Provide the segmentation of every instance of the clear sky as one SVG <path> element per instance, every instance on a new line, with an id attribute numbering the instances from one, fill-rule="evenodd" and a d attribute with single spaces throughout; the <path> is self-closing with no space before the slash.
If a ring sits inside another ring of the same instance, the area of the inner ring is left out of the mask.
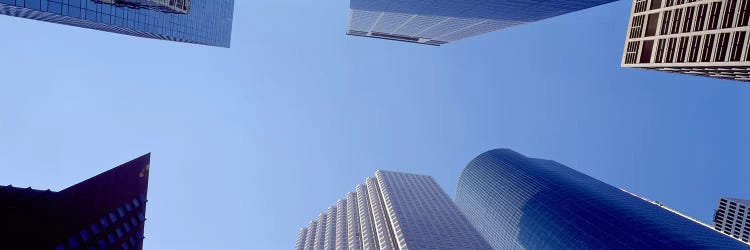
<path id="1" fill-rule="evenodd" d="M 750 84 L 619 67 L 631 1 L 621 1 L 555 18 L 524 25 L 438 47 L 346 36 L 348 1 L 329 2 L 292 0 L 236 1 L 232 49 L 227 49 L 146 39 L 4 16 L 0 16 L 0 168 L 0 184 L 59 190 L 148 152 L 152 153 L 145 247 L 151 249 L 292 249 L 299 229 L 379 169 L 432 175 L 452 197 L 460 171 L 475 156 L 492 148 L 507 147 L 531 157 L 552 159 L 611 184 L 661 202 L 708 222 L 720 196 L 750 198 Z"/>

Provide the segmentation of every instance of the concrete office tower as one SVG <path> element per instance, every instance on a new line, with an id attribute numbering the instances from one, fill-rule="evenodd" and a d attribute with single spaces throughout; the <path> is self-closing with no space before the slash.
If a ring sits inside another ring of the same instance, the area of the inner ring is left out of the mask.
<path id="1" fill-rule="evenodd" d="M 351 35 L 411 42 L 430 45 L 439 45 L 517 25 L 553 17 L 611 2 L 615 0 L 557 0 L 535 1 L 513 0 L 474 0 L 470 1 L 460 0 L 427 1 L 405 0 L 350 0 L 350 7 L 348 29 L 347 35 Z"/>
<path id="2" fill-rule="evenodd" d="M 715 229 L 742 241 L 743 242 L 750 244 L 750 200 L 746 200 L 727 198 L 721 198 L 714 216 Z"/>
<path id="3" fill-rule="evenodd" d="M 748 249 L 747 245 L 717 232 L 711 228 L 635 196 L 553 161 L 529 158 L 507 149 L 499 149 L 483 153 L 471 161 L 460 176 L 457 188 L 456 203 L 468 219 L 495 249 Z"/>
<path id="4" fill-rule="evenodd" d="M 75 249 L 142 249 L 147 196 L 150 155 L 145 155 L 58 192 L 37 190 L 7 186 L 0 186 L 0 249 L 54 249 L 58 250 Z"/>
<path id="5" fill-rule="evenodd" d="M 225 47 L 230 47 L 234 0 L 212 0 L 208 1 L 174 0 L 167 1 L 161 0 L 0 0 L 0 14 L 69 25 L 135 36 L 174 41 Z"/>
<path id="6" fill-rule="evenodd" d="M 367 178 L 365 184 L 358 185 L 354 192 L 349 192 L 344 199 L 337 201 L 336 206 L 330 207 L 327 213 L 319 215 L 317 223 L 312 222 L 306 227 L 301 229 L 296 245 L 298 250 L 317 249 L 326 249 L 347 250 L 378 249 L 382 250 L 461 249 L 483 250 L 491 248 L 460 212 L 450 198 L 430 176 L 383 171 L 377 171 L 375 177 Z M 310 236 L 310 231 L 315 231 L 314 236 Z M 317 237 L 322 234 L 327 237 Z M 335 222 L 335 226 L 328 225 Z"/>
<path id="7" fill-rule="evenodd" d="M 631 13 L 621 66 L 631 68 L 640 68 L 743 81 L 750 81 L 750 55 L 748 49 L 749 37 L 750 4 L 749 0 L 634 0 Z"/>

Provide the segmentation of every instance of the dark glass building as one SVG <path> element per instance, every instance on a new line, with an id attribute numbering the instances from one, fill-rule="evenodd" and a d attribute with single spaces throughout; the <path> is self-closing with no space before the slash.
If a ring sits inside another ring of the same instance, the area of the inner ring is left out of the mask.
<path id="1" fill-rule="evenodd" d="M 711 227 L 664 208 L 656 203 L 652 203 L 553 161 L 529 158 L 508 149 L 499 149 L 483 153 L 471 161 L 460 176 L 457 188 L 456 201 L 460 209 L 495 249 L 749 249 L 748 245 L 715 231 Z"/>
<path id="2" fill-rule="evenodd" d="M 149 38 L 225 47 L 230 47 L 234 0 L 60 0 L 0 0 L 0 14 L 32 19 L 112 32 Z"/>
<path id="3" fill-rule="evenodd" d="M 521 24 L 549 18 L 615 1 L 613 0 L 547 0 L 543 1 L 523 0 L 447 0 L 435 1 L 413 0 L 350 0 L 350 6 L 348 30 L 347 35 L 353 35 L 418 43 L 430 45 L 439 45 L 501 29 Z"/>
<path id="4" fill-rule="evenodd" d="M 58 192 L 38 190 L 8 186 L 0 186 L 0 249 L 54 249 L 58 250 L 77 249 L 142 249 L 149 170 L 150 155 L 147 154 L 75 185 Z"/>

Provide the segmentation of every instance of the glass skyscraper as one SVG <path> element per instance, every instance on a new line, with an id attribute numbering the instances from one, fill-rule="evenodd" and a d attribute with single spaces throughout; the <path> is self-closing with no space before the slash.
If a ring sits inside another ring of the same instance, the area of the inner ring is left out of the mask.
<path id="1" fill-rule="evenodd" d="M 230 47 L 234 0 L 104 0 L 0 0 L 0 14 L 51 22 L 141 37 L 167 40 L 224 47 Z"/>
<path id="2" fill-rule="evenodd" d="M 58 192 L 28 188 L 19 188 L 11 186 L 0 186 L 0 249 L 52 249 L 59 250 L 82 249 L 117 249 L 140 250 L 143 246 L 146 207 L 150 159 L 150 153 Z"/>
<path id="3" fill-rule="evenodd" d="M 348 35 L 362 36 L 418 43 L 432 45 L 438 45 L 525 23 L 532 22 L 608 3 L 615 0 L 551 0 L 543 1 L 521 0 L 444 0 L 436 1 L 414 0 L 351 0 L 350 5 Z"/>
<path id="4" fill-rule="evenodd" d="M 456 203 L 468 219 L 495 249 L 749 249 L 748 245 L 724 235 L 703 224 L 607 184 L 553 161 L 529 158 L 508 149 L 499 149 L 483 153 L 471 161 L 460 176 L 457 188 Z"/>
<path id="5" fill-rule="evenodd" d="M 367 178 L 365 184 L 358 185 L 355 192 L 350 192 L 334 206 L 329 207 L 326 213 L 320 214 L 316 220 L 311 220 L 307 227 L 302 228 L 297 238 L 296 249 L 300 250 L 335 249 L 340 250 L 351 249 L 412 250 L 431 249 L 463 249 L 482 250 L 491 248 L 460 212 L 448 195 L 444 192 L 432 178 L 428 176 L 384 171 L 377 171 L 375 177 Z"/>

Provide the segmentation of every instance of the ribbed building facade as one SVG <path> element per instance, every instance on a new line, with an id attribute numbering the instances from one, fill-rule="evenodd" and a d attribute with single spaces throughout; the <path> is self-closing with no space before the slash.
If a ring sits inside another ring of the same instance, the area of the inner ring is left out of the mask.
<path id="1" fill-rule="evenodd" d="M 383 171 L 377 171 L 375 177 L 367 178 L 364 184 L 357 185 L 354 191 L 347 193 L 346 197 L 339 200 L 324 213 L 300 230 L 297 240 L 296 249 L 301 250 L 347 250 L 376 249 L 380 250 L 463 249 L 473 249 L 482 250 L 491 248 L 460 212 L 451 199 L 430 176 Z"/>
<path id="2" fill-rule="evenodd" d="M 459 0 L 427 1 L 403 0 L 351 0 L 347 35 L 352 35 L 401 41 L 432 45 L 439 45 L 525 23 L 532 22 L 580 10 L 611 2 L 614 0 L 552 0 L 542 1 L 520 0 L 475 0 L 471 1 Z"/>
<path id="3" fill-rule="evenodd" d="M 714 229 L 741 241 L 750 244 L 750 200 L 746 200 L 729 198 L 720 198 L 714 217 Z"/>
<path id="4" fill-rule="evenodd" d="M 529 158 L 508 149 L 499 149 L 483 153 L 471 161 L 460 176 L 457 188 L 456 203 L 468 219 L 495 249 L 749 249 L 746 244 L 717 232 L 710 227 L 633 195 L 553 161 Z"/>
<path id="5" fill-rule="evenodd" d="M 208 1 L 198 0 L 85 0 L 0 0 L 0 15 L 6 15 L 111 32 L 149 38 L 224 47 L 229 47 L 231 38 L 234 0 L 212 0 Z"/>
<path id="6" fill-rule="evenodd" d="M 742 81 L 750 81 L 750 33 L 750 1 L 746 0 L 633 0 L 621 65 L 628 68 L 639 68 Z"/>

